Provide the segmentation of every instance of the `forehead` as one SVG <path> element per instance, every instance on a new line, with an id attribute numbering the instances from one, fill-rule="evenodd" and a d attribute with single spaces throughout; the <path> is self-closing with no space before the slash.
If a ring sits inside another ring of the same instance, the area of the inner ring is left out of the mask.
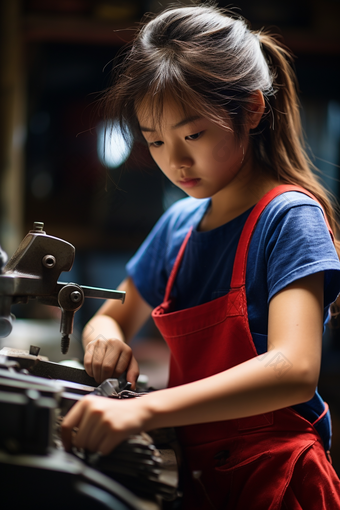
<path id="1" fill-rule="evenodd" d="M 137 118 L 140 126 L 160 130 L 176 124 L 185 118 L 197 115 L 193 108 L 180 101 L 170 96 L 166 96 L 168 97 L 158 98 L 144 97 L 135 107 Z"/>

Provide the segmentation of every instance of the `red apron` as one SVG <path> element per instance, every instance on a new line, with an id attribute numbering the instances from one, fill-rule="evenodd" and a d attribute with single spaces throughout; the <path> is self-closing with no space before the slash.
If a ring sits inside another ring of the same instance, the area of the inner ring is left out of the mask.
<path id="1" fill-rule="evenodd" d="M 326 456 L 322 441 L 312 424 L 289 408 L 247 418 L 185 426 L 177 429 L 182 447 L 186 466 L 184 476 L 184 510 L 214 509 L 219 510 L 275 510 L 279 509 L 300 510 L 340 510 L 340 482 Z M 188 309 L 173 311 L 173 304 L 170 295 L 191 231 L 187 235 L 181 247 L 167 284 L 164 302 L 153 311 L 152 316 L 171 351 L 169 387 L 181 385 L 216 374 L 257 356 L 248 323 L 245 278 L 248 251 L 252 233 L 263 210 L 272 199 L 286 191 L 300 191 L 314 198 L 305 190 L 296 186 L 282 185 L 272 190 L 263 197 L 250 214 L 242 231 L 235 258 L 229 293 L 217 299 Z M 278 355 L 272 360 L 269 354 L 260 361 L 275 370 L 278 376 L 289 367 L 288 360 Z"/>

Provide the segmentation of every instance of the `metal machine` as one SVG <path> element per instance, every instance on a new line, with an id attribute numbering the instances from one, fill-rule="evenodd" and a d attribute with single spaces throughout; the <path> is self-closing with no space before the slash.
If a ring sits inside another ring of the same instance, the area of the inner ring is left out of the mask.
<path id="1" fill-rule="evenodd" d="M 73 245 L 61 239 L 46 234 L 43 223 L 35 222 L 32 229 L 25 237 L 12 257 L 7 263 L 7 255 L 0 249 L 0 337 L 7 337 L 12 332 L 12 318 L 10 310 L 12 305 L 18 303 L 27 303 L 29 299 L 34 299 L 44 304 L 60 307 L 62 314 L 60 331 L 62 336 L 61 341 L 61 350 L 64 355 L 68 352 L 70 338 L 73 328 L 73 321 L 75 312 L 80 309 L 84 302 L 85 297 L 105 299 L 119 299 L 124 302 L 125 292 L 82 286 L 72 283 L 57 282 L 61 272 L 71 270 L 75 256 L 75 249 Z"/>
<path id="2" fill-rule="evenodd" d="M 68 509 L 157 510 L 163 508 L 177 508 L 178 496 L 177 463 L 175 453 L 177 443 L 173 429 L 164 429 L 131 437 L 107 456 L 75 450 L 71 453 L 65 452 L 60 441 L 59 428 L 63 417 L 75 402 L 88 393 L 111 398 L 142 398 L 145 390 L 140 388 L 133 392 L 123 376 L 118 379 L 108 379 L 99 386 L 84 370 L 60 365 L 39 356 L 39 347 L 31 346 L 30 352 L 26 352 L 8 347 L 0 350 L 0 477 L 1 483 L 0 500 L 2 509 L 28 507 L 38 509 Z M 12 305 L 34 299 L 41 303 L 61 307 L 61 351 L 67 353 L 73 326 L 74 313 L 83 305 L 85 298 L 118 299 L 124 302 L 125 292 L 58 282 L 61 272 L 71 270 L 75 255 L 75 248 L 66 241 L 46 234 L 43 224 L 36 222 L 10 260 L 0 248 L 0 337 L 8 337 L 12 330 Z"/>

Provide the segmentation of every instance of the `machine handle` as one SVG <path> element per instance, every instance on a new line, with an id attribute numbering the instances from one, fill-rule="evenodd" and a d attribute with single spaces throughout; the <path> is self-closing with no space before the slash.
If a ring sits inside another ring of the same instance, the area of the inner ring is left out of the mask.
<path id="1" fill-rule="evenodd" d="M 84 297 L 96 298 L 101 299 L 117 299 L 121 300 L 122 303 L 124 303 L 125 297 L 125 293 L 124 291 L 112 290 L 100 288 L 91 287 L 80 285 L 82 286 L 80 286 L 84 293 Z"/>

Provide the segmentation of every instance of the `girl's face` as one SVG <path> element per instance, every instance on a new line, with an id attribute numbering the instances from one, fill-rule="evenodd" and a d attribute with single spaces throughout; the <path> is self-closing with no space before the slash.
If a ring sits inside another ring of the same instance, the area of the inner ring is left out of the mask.
<path id="1" fill-rule="evenodd" d="M 164 174 L 177 186 L 191 196 L 197 198 L 205 198 L 212 197 L 229 185 L 238 174 L 244 162 L 246 147 L 240 145 L 231 129 L 224 129 L 206 118 L 198 116 L 194 111 L 187 111 L 185 115 L 182 108 L 172 100 L 168 100 L 164 104 L 161 126 L 153 125 L 152 116 L 148 115 L 147 108 L 143 108 L 143 103 L 137 111 L 137 115 L 141 130 L 147 142 L 151 155 Z"/>

